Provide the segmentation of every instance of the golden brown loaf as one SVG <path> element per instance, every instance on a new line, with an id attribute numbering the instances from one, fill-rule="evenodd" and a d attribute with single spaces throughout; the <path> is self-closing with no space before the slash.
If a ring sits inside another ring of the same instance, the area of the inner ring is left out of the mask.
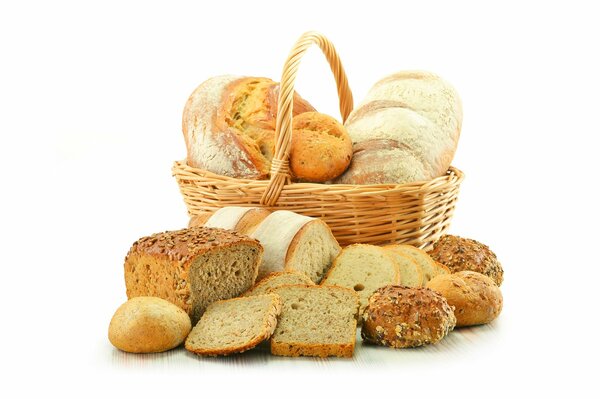
<path id="1" fill-rule="evenodd" d="M 185 339 L 191 329 L 191 322 L 187 313 L 173 304 L 163 299 L 155 297 L 137 297 L 129 300 L 118 308 L 111 320 L 108 333 L 110 342 L 117 348 L 127 352 L 138 353 L 147 353 L 162 352 L 179 346 Z"/>
<path id="2" fill-rule="evenodd" d="M 321 183 L 336 178 L 346 170 L 352 158 L 352 143 L 344 126 L 332 117 L 316 112 L 307 112 L 296 116 L 293 120 L 293 127 L 292 142 L 290 154 L 290 167 L 292 175 L 296 180 Z"/>
<path id="3" fill-rule="evenodd" d="M 449 304 L 455 308 L 454 311 L 457 321 L 456 326 L 468 326 L 488 323 L 495 319 L 501 312 L 503 304 L 503 298 L 500 290 L 494 282 L 488 277 L 482 274 L 471 271 L 462 271 L 454 274 L 440 275 L 437 276 L 427 283 L 427 287 L 439 293 L 446 298 Z"/>
<path id="4" fill-rule="evenodd" d="M 429 254 L 432 258 L 446 266 L 454 273 L 459 271 L 468 270 L 474 271 L 485 275 L 489 277 L 499 286 L 503 283 L 503 269 L 494 252 L 487 246 L 475 240 L 460 237 L 452 235 L 443 235 L 434 245 Z"/>
<path id="5" fill-rule="evenodd" d="M 438 342 L 454 329 L 456 321 L 453 311 L 444 297 L 428 288 L 413 288 L 398 286 L 387 286 L 378 289 L 369 299 L 368 305 L 364 311 L 361 335 L 365 342 L 397 348 L 415 347 Z"/>
<path id="6" fill-rule="evenodd" d="M 452 161 L 460 133 L 462 121 L 462 107 L 457 93 L 451 86 L 437 75 L 422 71 L 402 71 L 386 77 L 378 82 L 371 88 L 362 104 L 352 111 L 345 124 L 354 145 L 354 159 L 347 171 L 335 182 L 349 184 L 399 184 L 417 181 L 429 180 L 444 174 Z"/>
<path id="7" fill-rule="evenodd" d="M 217 174 L 238 178 L 262 179 L 268 177 L 275 146 L 274 137 L 277 109 L 278 83 L 266 78 L 254 77 L 241 77 L 226 75 L 212 78 L 202 83 L 190 96 L 185 106 L 183 114 L 182 127 L 187 149 L 187 163 L 191 166 L 210 171 Z M 311 105 L 295 94 L 293 112 L 294 116 L 314 109 Z"/>
<path id="8" fill-rule="evenodd" d="M 200 227 L 194 227 L 175 231 L 169 231 L 142 238 L 135 242 L 128 253 L 124 265 L 126 289 L 128 298 L 143 296 L 156 296 L 167 300 L 180 307 L 190 315 L 193 323 L 197 322 L 208 305 L 218 300 L 236 297 L 254 285 L 263 251 L 258 241 L 235 232 L 219 229 Z"/>

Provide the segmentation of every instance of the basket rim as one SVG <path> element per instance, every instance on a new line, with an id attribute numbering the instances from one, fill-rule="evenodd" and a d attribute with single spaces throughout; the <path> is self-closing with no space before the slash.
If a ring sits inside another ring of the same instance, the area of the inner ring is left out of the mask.
<path id="1" fill-rule="evenodd" d="M 388 192 L 396 192 L 419 191 L 450 182 L 454 184 L 460 184 L 464 179 L 465 175 L 461 170 L 451 165 L 444 175 L 435 178 L 430 180 L 412 182 L 401 184 L 367 184 L 363 185 L 355 184 L 335 184 L 300 182 L 287 182 L 283 190 L 284 191 L 304 190 L 309 191 L 313 190 L 317 191 L 328 190 L 329 193 L 333 194 L 338 191 L 347 194 L 351 192 L 361 192 L 362 194 Z M 238 178 L 217 174 L 206 170 L 193 167 L 187 164 L 187 159 L 183 159 L 174 162 L 172 169 L 173 176 L 177 178 L 179 168 L 189 173 L 201 176 L 203 180 L 207 179 L 226 184 L 245 186 L 254 186 L 258 188 L 262 187 L 266 188 L 271 180 L 267 179 L 260 180 L 252 179 Z M 181 177 L 182 180 L 195 180 L 188 177 Z"/>

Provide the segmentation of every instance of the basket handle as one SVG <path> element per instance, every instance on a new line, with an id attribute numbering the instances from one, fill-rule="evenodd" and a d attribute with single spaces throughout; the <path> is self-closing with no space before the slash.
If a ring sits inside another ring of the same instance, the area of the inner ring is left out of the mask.
<path id="1" fill-rule="evenodd" d="M 325 55 L 335 78 L 338 92 L 340 113 L 344 122 L 354 107 L 352 93 L 349 87 L 347 77 L 337 53 L 332 43 L 320 33 L 311 31 L 303 34 L 294 45 L 285 62 L 280 83 L 278 99 L 278 107 L 275 136 L 275 152 L 272 160 L 270 172 L 270 179 L 261 199 L 261 205 L 272 206 L 276 203 L 285 184 L 290 182 L 289 165 L 289 156 L 292 138 L 292 120 L 294 85 L 301 59 L 304 54 L 313 44 L 317 44 Z"/>

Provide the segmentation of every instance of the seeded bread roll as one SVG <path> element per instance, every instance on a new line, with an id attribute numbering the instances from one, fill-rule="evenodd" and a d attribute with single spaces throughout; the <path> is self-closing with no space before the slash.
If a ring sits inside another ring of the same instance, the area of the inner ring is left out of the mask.
<path id="1" fill-rule="evenodd" d="M 446 336 L 455 327 L 456 321 L 453 311 L 444 297 L 428 288 L 412 288 L 392 285 L 380 288 L 371 296 L 362 316 L 363 320 L 361 334 L 364 341 L 370 343 L 397 348 L 404 348 L 421 346 L 436 343 Z"/>
<path id="2" fill-rule="evenodd" d="M 293 177 L 301 181 L 322 183 L 335 178 L 342 174 L 350 163 L 352 156 L 352 142 L 343 125 L 330 116 L 316 112 L 305 112 L 293 118 L 293 126 L 292 143 L 290 153 L 290 167 Z"/>
<path id="3" fill-rule="evenodd" d="M 162 298 L 178 306 L 188 313 L 193 323 L 197 322 L 207 306 L 218 300 L 232 298 L 240 295 L 252 286 L 256 279 L 263 252 L 263 248 L 258 241 L 235 232 L 221 229 L 199 227 L 194 227 L 186 229 L 164 232 L 141 238 L 133 244 L 125 260 L 125 281 L 128 298 L 143 296 L 154 296 Z"/>
<path id="4" fill-rule="evenodd" d="M 217 174 L 238 178 L 263 179 L 268 177 L 275 146 L 274 136 L 277 112 L 277 105 L 279 84 L 269 79 L 257 77 L 242 77 L 226 75 L 212 78 L 204 82 L 190 95 L 183 112 L 182 128 L 187 148 L 187 163 L 191 166 L 210 171 Z M 293 112 L 294 116 L 315 109 L 295 93 Z"/>
<path id="5" fill-rule="evenodd" d="M 487 246 L 475 240 L 451 235 L 443 235 L 434 245 L 429 254 L 434 260 L 441 263 L 446 266 L 454 273 L 465 270 L 471 270 L 485 275 L 489 277 L 499 286 L 503 283 L 503 269 L 494 252 Z"/>
<path id="6" fill-rule="evenodd" d="M 488 323 L 497 318 L 502 309 L 503 303 L 503 298 L 500 290 L 494 282 L 488 277 L 482 274 L 471 271 L 462 271 L 454 274 L 440 275 L 437 276 L 427 283 L 427 287 L 439 293 L 446 298 L 449 304 L 455 308 L 454 311 L 457 321 L 456 326 L 468 326 Z"/>

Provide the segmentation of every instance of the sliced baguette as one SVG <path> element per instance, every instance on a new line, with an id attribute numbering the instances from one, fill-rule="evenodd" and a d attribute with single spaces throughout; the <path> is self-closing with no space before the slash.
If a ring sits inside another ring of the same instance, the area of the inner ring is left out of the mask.
<path id="1" fill-rule="evenodd" d="M 200 320 L 192 330 L 185 342 L 185 348 L 189 351 L 201 355 L 210 356 L 227 355 L 235 353 L 240 353 L 253 348 L 262 342 L 270 338 L 274 331 L 277 323 L 277 318 L 281 311 L 282 303 L 281 298 L 274 294 L 266 294 L 257 296 L 237 298 L 215 302 L 209 306 Z"/>
<path id="2" fill-rule="evenodd" d="M 411 257 L 392 250 L 388 250 L 388 253 L 394 258 L 398 265 L 400 272 L 402 284 L 403 286 L 412 287 L 420 287 L 424 285 L 423 280 L 423 272 L 421 266 Z"/>
<path id="3" fill-rule="evenodd" d="M 271 290 L 282 298 L 283 304 L 281 313 L 277 327 L 271 339 L 271 354 L 281 356 L 314 356 L 325 357 L 329 356 L 346 357 L 351 357 L 354 351 L 356 336 L 356 314 L 358 306 L 358 296 L 354 291 L 341 287 L 332 287 L 297 285 L 285 285 Z"/>
<path id="4" fill-rule="evenodd" d="M 316 284 L 304 273 L 290 271 L 292 272 L 274 272 L 268 275 L 249 290 L 242 296 L 251 296 L 264 294 L 280 286 L 287 285 L 307 285 L 312 286 Z"/>
<path id="5" fill-rule="evenodd" d="M 433 260 L 426 252 L 414 246 L 402 244 L 387 245 L 385 248 L 394 251 L 403 255 L 407 255 L 414 259 L 421 267 L 423 272 L 423 280 L 421 286 L 425 286 L 432 278 L 440 274 L 444 274 L 449 273 L 449 269 Z"/>
<path id="6" fill-rule="evenodd" d="M 348 288 L 357 292 L 359 296 L 360 304 L 359 315 L 361 314 L 368 302 L 369 296 L 379 288 L 383 286 L 401 284 L 401 277 L 398 265 L 396 261 L 388 251 L 380 247 L 367 244 L 354 244 L 344 248 L 337 258 L 334 261 L 333 265 L 324 279 L 321 284 L 325 286 L 340 286 Z"/>

